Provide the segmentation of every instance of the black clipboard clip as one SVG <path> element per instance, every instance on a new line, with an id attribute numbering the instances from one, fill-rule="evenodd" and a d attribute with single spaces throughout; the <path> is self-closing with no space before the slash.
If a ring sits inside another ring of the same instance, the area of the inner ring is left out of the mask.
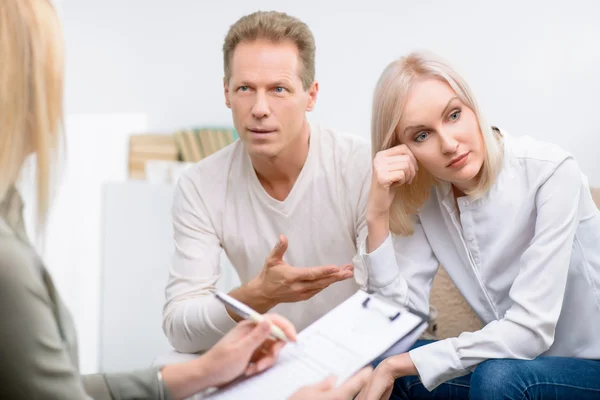
<path id="1" fill-rule="evenodd" d="M 398 312 L 394 315 L 389 315 L 382 310 L 376 307 L 370 308 L 368 306 L 371 299 L 370 295 L 362 302 L 362 306 L 363 308 L 367 308 L 375 310 L 379 312 L 387 318 L 392 322 L 396 320 L 401 314 L 402 313 Z"/>

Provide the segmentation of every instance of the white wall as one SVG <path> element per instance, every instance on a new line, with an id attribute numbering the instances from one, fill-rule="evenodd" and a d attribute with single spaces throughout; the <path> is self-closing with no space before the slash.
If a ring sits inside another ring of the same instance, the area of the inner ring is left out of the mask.
<path id="1" fill-rule="evenodd" d="M 127 137 L 131 131 L 146 130 L 146 116 L 139 114 L 105 114 L 101 115 L 71 114 L 66 120 L 68 153 L 57 196 L 49 217 L 44 258 L 65 301 L 75 319 L 80 348 L 80 368 L 85 373 L 96 372 L 98 364 L 100 324 L 100 294 L 101 266 L 102 190 L 103 182 L 125 180 L 127 170 Z"/>
<path id="2" fill-rule="evenodd" d="M 505 128 L 517 135 L 528 134 L 555 142 L 574 152 L 593 184 L 600 185 L 600 171 L 594 155 L 600 146 L 600 114 L 596 110 L 600 104 L 597 95 L 600 91 L 600 23 L 600 3 L 593 0 L 555 1 L 387 1 L 351 2 L 342 0 L 328 1 L 235 0 L 223 2 L 188 0 L 63 0 L 65 32 L 68 52 L 67 107 L 69 112 L 140 112 L 148 115 L 149 129 L 168 130 L 192 124 L 230 124 L 230 114 L 222 100 L 222 41 L 229 26 L 241 15 L 259 9 L 276 9 L 289 12 L 306 21 L 314 32 L 317 42 L 317 73 L 321 89 L 318 105 L 311 118 L 363 136 L 368 136 L 371 94 L 377 78 L 386 64 L 396 57 L 416 48 L 431 49 L 446 57 L 459 67 L 474 88 L 490 122 Z"/>
<path id="3" fill-rule="evenodd" d="M 600 45 L 600 3 L 592 0 L 550 1 L 388 1 L 351 2 L 343 0 L 318 1 L 244 0 L 219 1 L 172 0 L 62 0 L 61 5 L 67 49 L 66 111 L 70 114 L 138 114 L 147 116 L 146 125 L 149 131 L 168 131 L 195 124 L 230 124 L 230 113 L 222 100 L 222 41 L 229 26 L 240 16 L 259 9 L 275 9 L 288 12 L 306 21 L 314 32 L 317 43 L 317 75 L 321 89 L 318 105 L 310 118 L 365 137 L 369 135 L 370 102 L 373 88 L 380 73 L 388 62 L 413 49 L 423 48 L 435 51 L 452 61 L 464 74 L 478 95 L 479 101 L 490 122 L 518 135 L 526 134 L 558 143 L 575 154 L 592 184 L 600 186 L 600 170 L 597 155 L 600 145 L 600 113 L 596 111 L 600 103 Z M 80 326 L 86 319 L 85 303 L 92 310 L 99 305 L 95 290 L 79 290 L 66 295 Z M 93 370 L 96 354 L 95 337 L 83 331 L 82 363 Z M 58 287 L 71 290 L 77 283 L 69 284 L 62 260 L 70 260 L 66 249 L 64 254 L 55 256 L 50 269 L 63 277 Z M 80 130 L 70 134 L 91 135 L 98 130 Z M 124 126 L 114 126 L 121 136 L 128 134 Z M 82 147 L 70 146 L 70 152 L 85 151 Z M 91 280 L 81 271 L 79 279 Z M 71 165 L 76 170 L 83 159 Z"/>

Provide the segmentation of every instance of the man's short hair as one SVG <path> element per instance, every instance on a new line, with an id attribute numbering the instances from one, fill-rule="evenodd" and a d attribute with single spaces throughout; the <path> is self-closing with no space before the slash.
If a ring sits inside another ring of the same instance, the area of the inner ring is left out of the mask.
<path id="1" fill-rule="evenodd" d="M 260 11 L 244 16 L 231 26 L 226 36 L 223 47 L 225 80 L 228 82 L 231 77 L 231 60 L 235 49 L 240 42 L 250 42 L 260 39 L 265 39 L 277 43 L 285 41 L 290 41 L 294 43 L 298 50 L 302 68 L 299 74 L 304 90 L 308 89 L 315 80 L 315 45 L 314 36 L 306 24 L 296 18 L 281 12 L 271 11 Z"/>

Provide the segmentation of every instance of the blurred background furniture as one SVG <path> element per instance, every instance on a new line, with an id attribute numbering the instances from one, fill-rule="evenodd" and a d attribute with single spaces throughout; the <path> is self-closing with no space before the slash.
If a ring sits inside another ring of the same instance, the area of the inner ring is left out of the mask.
<path id="1" fill-rule="evenodd" d="M 181 130 L 168 134 L 132 134 L 129 141 L 128 170 L 130 179 L 143 180 L 148 178 L 147 169 L 149 163 L 164 162 L 160 165 L 168 163 L 194 163 L 209 156 L 224 147 L 234 142 L 238 137 L 237 132 L 232 128 L 190 128 Z"/>

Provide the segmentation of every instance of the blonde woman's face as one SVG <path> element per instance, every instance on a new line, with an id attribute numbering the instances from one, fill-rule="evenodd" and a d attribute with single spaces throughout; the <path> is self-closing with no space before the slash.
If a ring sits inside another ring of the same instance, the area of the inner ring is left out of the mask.
<path id="1" fill-rule="evenodd" d="M 400 143 L 407 145 L 421 166 L 438 179 L 449 182 L 459 189 L 464 191 L 476 185 L 479 173 L 482 167 L 485 153 L 482 136 L 475 113 L 458 99 L 457 95 L 447 83 L 433 78 L 426 78 L 416 82 L 411 88 L 408 93 L 398 131 Z"/>

